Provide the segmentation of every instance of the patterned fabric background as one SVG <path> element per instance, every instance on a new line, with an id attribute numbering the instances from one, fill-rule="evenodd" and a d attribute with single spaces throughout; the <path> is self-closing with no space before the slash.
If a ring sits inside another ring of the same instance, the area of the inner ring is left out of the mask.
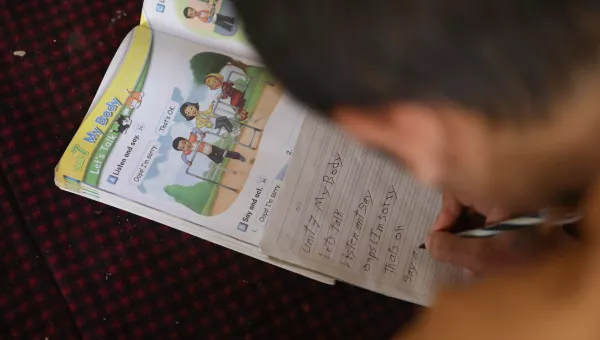
<path id="1" fill-rule="evenodd" d="M 0 72 L 0 202 L 2 210 L 0 229 L 0 339 L 136 338 L 237 339 L 269 338 L 310 339 L 386 338 L 409 320 L 415 309 L 412 305 L 340 283 L 332 287 L 309 280 L 139 217 L 61 191 L 53 184 L 53 170 L 61 154 L 81 121 L 122 38 L 138 23 L 142 0 L 52 0 L 36 1 L 0 0 L 0 50 L 2 65 Z M 14 51 L 25 51 L 25 56 L 15 56 Z"/>

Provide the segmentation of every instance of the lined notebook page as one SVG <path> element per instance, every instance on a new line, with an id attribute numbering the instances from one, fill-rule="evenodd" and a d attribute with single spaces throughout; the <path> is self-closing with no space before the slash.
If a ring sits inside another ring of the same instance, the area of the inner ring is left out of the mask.
<path id="1" fill-rule="evenodd" d="M 262 251 L 271 256 L 315 270 L 361 287 L 404 300 L 426 305 L 430 302 L 436 287 L 441 284 L 452 283 L 463 279 L 461 270 L 432 261 L 426 252 L 418 248 L 431 228 L 441 205 L 441 195 L 437 192 L 418 185 L 408 173 L 386 157 L 355 142 L 326 121 L 312 117 L 306 119 L 285 177 L 278 201 L 260 245 Z"/>

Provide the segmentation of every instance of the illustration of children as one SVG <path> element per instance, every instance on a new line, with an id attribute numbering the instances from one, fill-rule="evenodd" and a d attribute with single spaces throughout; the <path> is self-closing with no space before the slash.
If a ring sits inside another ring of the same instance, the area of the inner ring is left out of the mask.
<path id="1" fill-rule="evenodd" d="M 203 141 L 206 135 L 206 134 L 195 127 L 190 134 L 189 138 L 178 137 L 173 140 L 173 148 L 178 151 L 182 151 L 182 159 L 189 167 L 193 164 L 186 158 L 193 152 L 194 148 L 200 153 L 202 153 L 215 163 L 219 164 L 223 162 L 225 158 L 237 160 L 242 162 L 246 162 L 246 158 L 239 153 L 238 152 L 228 151 L 211 144 Z"/>
<path id="2" fill-rule="evenodd" d="M 248 112 L 244 108 L 246 101 L 243 92 L 239 90 L 234 87 L 234 82 L 230 81 L 225 81 L 224 76 L 218 73 L 211 73 L 206 76 L 204 80 L 205 84 L 212 90 L 216 90 L 220 88 L 223 92 L 217 97 L 220 99 L 226 99 L 231 98 L 230 102 L 232 106 L 236 108 L 237 117 L 242 121 L 246 120 L 248 116 Z"/>
<path id="3" fill-rule="evenodd" d="M 222 128 L 226 130 L 227 132 L 232 133 L 233 129 L 233 126 L 231 122 L 227 117 L 223 116 L 217 116 L 212 113 L 214 106 L 214 102 L 211 103 L 207 110 L 203 111 L 199 110 L 199 104 L 197 103 L 185 102 L 180 108 L 180 112 L 184 118 L 188 121 L 190 121 L 195 118 L 196 120 L 196 128 L 200 129 L 205 127 L 218 129 Z M 212 121 L 213 121 L 214 119 L 214 125 Z"/>
<path id="4" fill-rule="evenodd" d="M 231 32 L 235 27 L 235 18 L 223 15 L 216 13 L 216 2 L 214 0 L 210 10 L 198 10 L 191 7 L 186 7 L 183 12 L 185 18 L 190 19 L 196 18 L 201 21 L 207 23 L 213 23 L 217 26 L 229 32 Z"/>

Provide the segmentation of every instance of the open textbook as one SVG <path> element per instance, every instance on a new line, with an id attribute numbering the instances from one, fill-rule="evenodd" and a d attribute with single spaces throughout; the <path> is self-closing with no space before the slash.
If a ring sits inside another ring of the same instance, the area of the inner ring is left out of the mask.
<path id="1" fill-rule="evenodd" d="M 145 0 L 140 25 L 129 33 L 119 48 L 83 121 L 56 168 L 55 181 L 60 188 L 148 218 L 223 246 L 331 285 L 337 279 L 391 296 L 422 304 L 428 304 L 437 285 L 463 279 L 459 270 L 431 261 L 426 253 L 417 249 L 431 225 L 440 205 L 440 194 L 417 185 L 407 173 L 385 158 L 350 140 L 327 122 L 307 113 L 307 109 L 290 98 L 258 60 L 243 34 L 242 26 L 230 0 Z"/>

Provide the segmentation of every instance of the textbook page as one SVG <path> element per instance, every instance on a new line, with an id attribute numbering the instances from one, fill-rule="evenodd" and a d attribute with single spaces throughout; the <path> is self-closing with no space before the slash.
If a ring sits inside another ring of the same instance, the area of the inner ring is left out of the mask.
<path id="1" fill-rule="evenodd" d="M 139 25 L 125 38 L 129 45 L 110 82 L 97 97 L 58 165 L 56 174 L 58 183 L 65 181 L 83 183 L 196 225 L 256 246 L 261 238 L 293 148 L 304 118 L 303 112 L 287 97 L 262 66 L 249 60 L 231 56 Z"/>
<path id="2" fill-rule="evenodd" d="M 429 304 L 436 287 L 441 284 L 462 281 L 462 270 L 435 262 L 429 257 L 426 251 L 418 249 L 430 229 L 441 206 L 441 195 L 437 192 L 418 185 L 408 172 L 382 155 L 364 147 L 340 132 L 325 120 L 313 117 L 306 118 L 279 196 L 279 201 L 271 215 L 267 231 L 260 245 L 261 250 L 270 256 L 318 271 L 343 281 L 393 297 L 424 305 Z"/>
<path id="3" fill-rule="evenodd" d="M 145 0 L 142 8 L 141 25 L 189 40 L 223 51 L 255 59 L 257 56 L 246 40 L 240 20 L 236 13 L 232 0 Z"/>

